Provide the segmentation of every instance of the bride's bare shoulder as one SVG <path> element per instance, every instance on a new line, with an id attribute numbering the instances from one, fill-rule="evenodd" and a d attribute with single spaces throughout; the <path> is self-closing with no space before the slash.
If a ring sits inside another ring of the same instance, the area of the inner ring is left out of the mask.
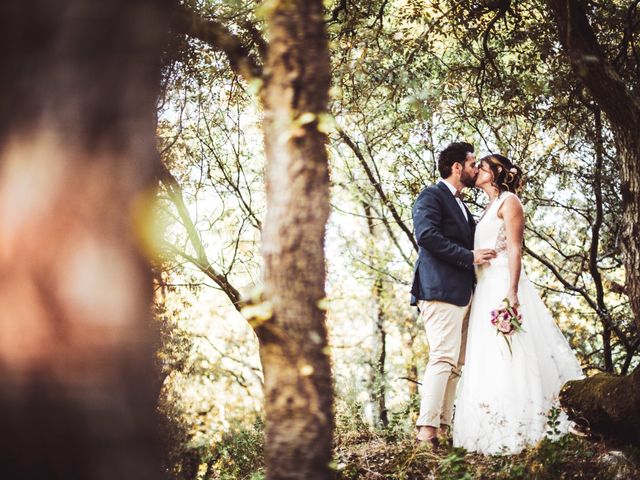
<path id="1" fill-rule="evenodd" d="M 509 192 L 506 192 L 508 195 L 506 199 L 505 198 L 505 202 L 515 202 L 521 205 L 522 207 L 522 202 L 520 198 L 517 194 Z"/>
<path id="2" fill-rule="evenodd" d="M 509 192 L 505 192 L 505 198 L 500 207 L 498 211 L 498 216 L 502 218 L 505 213 L 509 216 L 518 216 L 523 215 L 524 211 L 522 203 L 520 199 L 516 194 Z"/>

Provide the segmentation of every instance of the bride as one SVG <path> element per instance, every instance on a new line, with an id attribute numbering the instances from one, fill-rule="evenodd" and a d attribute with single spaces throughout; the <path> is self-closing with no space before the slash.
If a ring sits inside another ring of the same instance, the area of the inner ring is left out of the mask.
<path id="1" fill-rule="evenodd" d="M 493 154 L 480 160 L 476 186 L 487 194 L 489 202 L 476 227 L 474 242 L 474 248 L 494 248 L 498 256 L 488 264 L 476 267 L 477 283 L 470 312 L 465 366 L 458 391 L 453 426 L 453 445 L 484 454 L 515 454 L 541 440 L 548 429 L 547 422 L 551 409 L 558 406 L 558 394 L 564 383 L 583 376 L 580 366 L 570 347 L 523 270 L 521 261 L 524 224 L 523 207 L 515 193 L 521 181 L 521 170 L 503 155 Z M 491 311 L 497 308 L 506 297 L 511 305 L 517 305 L 522 316 L 522 330 L 509 337 L 507 342 L 491 323 Z M 560 412 L 554 433 L 566 433 L 571 425 L 565 414 Z"/>

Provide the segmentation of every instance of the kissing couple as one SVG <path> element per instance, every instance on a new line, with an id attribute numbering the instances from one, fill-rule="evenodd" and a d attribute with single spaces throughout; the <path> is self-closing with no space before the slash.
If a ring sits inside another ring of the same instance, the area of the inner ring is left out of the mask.
<path id="1" fill-rule="evenodd" d="M 424 323 L 429 349 L 429 356 L 422 385 L 417 441 L 429 447 L 437 448 L 441 440 L 452 441 L 454 446 L 484 454 L 515 454 L 537 443 L 545 436 L 549 415 L 555 415 L 553 432 L 557 434 L 568 433 L 571 423 L 559 408 L 558 395 L 566 381 L 583 377 L 582 370 L 571 348 L 524 271 L 522 264 L 522 250 L 525 219 L 523 207 L 517 194 L 522 180 L 522 170 L 504 155 L 490 154 L 476 162 L 473 145 L 465 142 L 454 142 L 439 153 L 438 166 L 441 179 L 421 192 L 412 208 L 414 233 L 419 249 L 411 292 L 412 302 L 419 310 L 419 321 Z M 459 195 L 464 187 L 481 189 L 488 199 L 484 211 L 476 222 Z"/>

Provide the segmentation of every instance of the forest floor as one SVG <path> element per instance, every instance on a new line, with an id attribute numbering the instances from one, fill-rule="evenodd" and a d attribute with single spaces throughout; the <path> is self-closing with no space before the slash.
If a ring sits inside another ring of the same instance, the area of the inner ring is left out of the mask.
<path id="1" fill-rule="evenodd" d="M 444 446 L 435 451 L 416 444 L 410 419 L 404 411 L 391 415 L 390 425 L 383 429 L 374 429 L 363 421 L 361 416 L 341 409 L 338 413 L 335 437 L 336 445 L 332 464 L 338 480 L 411 480 L 532 479 L 536 480 L 559 479 L 640 480 L 640 447 L 616 445 L 569 434 L 554 441 L 547 439 L 518 455 L 486 456 L 468 453 L 461 449 Z M 264 446 L 264 425 L 259 420 L 253 427 L 232 430 L 208 452 L 208 475 L 197 477 L 220 480 L 264 480 L 264 461 L 262 453 Z"/>
<path id="2" fill-rule="evenodd" d="M 589 440 L 569 434 L 555 442 L 545 439 L 534 448 L 528 449 L 519 455 L 499 456 L 485 456 L 467 453 L 463 450 L 443 445 L 436 451 L 417 445 L 412 437 L 397 438 L 374 434 L 370 432 L 340 438 L 335 453 L 335 466 L 340 480 L 355 479 L 367 480 L 390 479 L 404 480 L 417 479 L 440 479 L 444 480 L 491 479 L 640 479 L 640 448 L 625 446 L 613 447 L 600 441 Z"/>

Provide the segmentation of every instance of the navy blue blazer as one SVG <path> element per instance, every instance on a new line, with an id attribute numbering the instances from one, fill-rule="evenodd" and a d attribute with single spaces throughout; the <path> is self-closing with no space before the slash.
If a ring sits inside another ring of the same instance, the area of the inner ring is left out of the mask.
<path id="1" fill-rule="evenodd" d="M 464 307 L 469 303 L 475 283 L 473 246 L 475 229 L 475 222 L 470 212 L 466 208 L 468 220 L 464 217 L 459 205 L 446 184 L 440 182 L 424 189 L 417 198 L 412 209 L 414 233 L 419 249 L 411 291 L 411 305 L 416 305 L 417 300 L 436 300 Z"/>

